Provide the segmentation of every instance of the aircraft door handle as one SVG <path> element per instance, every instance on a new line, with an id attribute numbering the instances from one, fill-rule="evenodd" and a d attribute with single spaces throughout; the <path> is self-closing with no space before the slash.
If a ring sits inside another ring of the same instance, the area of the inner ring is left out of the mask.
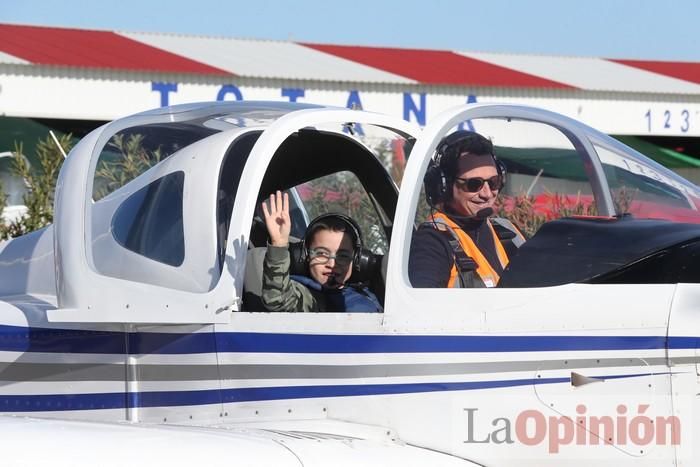
<path id="1" fill-rule="evenodd" d="M 605 380 L 604 378 L 594 377 L 589 377 L 572 371 L 570 376 L 571 386 L 577 387 L 593 383 L 600 382 L 604 382 Z"/>

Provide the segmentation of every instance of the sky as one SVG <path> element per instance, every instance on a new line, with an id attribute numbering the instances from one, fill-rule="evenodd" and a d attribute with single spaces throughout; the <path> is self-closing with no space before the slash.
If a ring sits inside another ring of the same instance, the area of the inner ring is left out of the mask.
<path id="1" fill-rule="evenodd" d="M 0 0 L 0 23 L 43 25 L 135 32 L 161 32 L 257 39 L 284 40 L 336 44 L 469 51 L 682 61 L 700 62 L 699 32 L 700 0 L 408 0 L 251 0 L 247 1 L 235 0 Z"/>

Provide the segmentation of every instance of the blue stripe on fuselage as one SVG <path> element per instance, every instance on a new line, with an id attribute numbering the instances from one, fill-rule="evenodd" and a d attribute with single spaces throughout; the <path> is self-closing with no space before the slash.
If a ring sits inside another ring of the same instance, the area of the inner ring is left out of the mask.
<path id="1" fill-rule="evenodd" d="M 230 333 L 217 333 L 217 349 L 221 352 L 315 353 L 410 353 L 461 352 L 513 352 L 536 351 L 619 350 L 665 349 L 666 337 L 662 336 L 474 336 L 379 335 L 318 335 L 296 334 Z"/>
<path id="2" fill-rule="evenodd" d="M 541 378 L 487 381 L 455 382 L 429 382 L 398 384 L 321 385 L 305 386 L 259 387 L 181 391 L 154 391 L 133 393 L 129 394 L 129 406 L 139 408 L 207 405 L 212 404 L 312 398 L 407 394 L 444 391 L 457 391 L 504 388 L 531 385 L 570 383 L 570 377 Z M 50 411 L 115 409 L 126 408 L 127 399 L 125 393 L 100 393 L 96 394 L 6 395 L 0 397 L 0 412 L 27 412 Z M 617 379 L 641 377 L 667 373 L 645 373 L 643 374 L 604 375 L 596 376 L 602 379 Z"/>
<path id="3" fill-rule="evenodd" d="M 133 393 L 129 394 L 129 406 L 142 408 L 207 405 L 211 404 L 291 399 L 353 396 L 401 394 L 410 393 L 467 390 L 520 386 L 534 384 L 568 383 L 570 378 L 550 378 L 548 379 L 530 379 L 495 381 L 432 383 L 363 385 L 334 385 L 269 387 L 201 390 L 185 391 L 156 391 Z M 126 408 L 126 393 L 100 393 L 96 394 L 4 395 L 0 397 L 0 412 L 28 412 L 51 411 L 116 409 Z"/>
<path id="4" fill-rule="evenodd" d="M 110 331 L 59 329 L 0 325 L 0 351 L 64 353 L 127 354 L 127 347 L 130 354 L 183 354 L 212 353 L 216 352 L 215 341 L 215 333 L 210 332 L 200 333 L 174 333 L 136 332 L 130 333 Z"/>
<path id="5" fill-rule="evenodd" d="M 569 351 L 665 349 L 667 345 L 672 349 L 695 349 L 700 343 L 700 339 L 696 337 L 634 336 L 537 336 L 469 335 L 465 336 L 417 335 L 337 335 L 225 332 L 177 333 L 140 332 L 126 333 L 110 331 L 57 329 L 1 325 L 0 330 L 0 351 L 65 353 L 125 354 L 128 348 L 130 354 L 190 354 L 222 352 L 277 353 L 415 353 Z"/>

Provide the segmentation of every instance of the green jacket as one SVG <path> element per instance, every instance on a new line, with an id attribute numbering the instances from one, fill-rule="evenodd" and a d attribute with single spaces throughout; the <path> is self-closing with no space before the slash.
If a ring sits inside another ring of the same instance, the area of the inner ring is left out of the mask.
<path id="1" fill-rule="evenodd" d="M 269 311 L 290 312 L 320 312 L 318 301 L 310 289 L 303 285 L 290 279 L 290 259 L 287 247 L 280 247 L 268 245 L 263 266 L 263 277 L 261 298 L 264 305 Z"/>

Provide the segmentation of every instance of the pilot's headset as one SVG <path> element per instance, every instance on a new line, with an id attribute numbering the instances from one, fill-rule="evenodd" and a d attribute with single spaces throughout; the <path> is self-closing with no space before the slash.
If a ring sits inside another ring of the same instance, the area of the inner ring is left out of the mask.
<path id="1" fill-rule="evenodd" d="M 344 224 L 344 232 L 349 234 L 352 238 L 353 246 L 353 275 L 350 281 L 363 281 L 363 275 L 372 268 L 372 264 L 376 261 L 372 252 L 363 248 L 362 235 L 359 225 L 350 217 L 339 213 L 328 213 L 319 216 L 312 220 L 308 226 L 303 241 L 293 246 L 291 245 L 290 251 L 292 267 L 291 274 L 305 274 L 308 272 L 309 250 L 312 238 L 319 229 L 319 223 L 327 224 L 333 221 Z"/>
<path id="2" fill-rule="evenodd" d="M 495 157 L 492 142 L 483 136 L 473 131 L 459 130 L 443 138 L 438 145 L 434 156 L 430 161 L 424 179 L 424 184 L 427 202 L 430 206 L 435 207 L 440 204 L 447 202 L 452 198 L 452 189 L 460 155 L 466 153 L 477 155 L 490 155 L 504 186 L 507 172 L 504 163 Z"/>

